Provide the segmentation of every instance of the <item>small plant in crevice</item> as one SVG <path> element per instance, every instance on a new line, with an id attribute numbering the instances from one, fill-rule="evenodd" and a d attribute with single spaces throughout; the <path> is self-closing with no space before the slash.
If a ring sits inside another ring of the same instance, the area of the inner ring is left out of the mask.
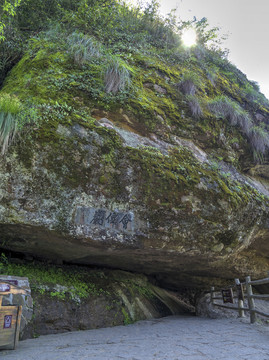
<path id="1" fill-rule="evenodd" d="M 131 80 L 130 72 L 131 72 L 130 68 L 119 58 L 115 56 L 111 56 L 108 62 L 105 72 L 104 80 L 105 84 L 105 91 L 108 93 L 116 94 L 120 91 L 124 91 L 125 90 L 130 86 Z"/>
<path id="2" fill-rule="evenodd" d="M 0 272 L 5 269 L 5 267 L 8 263 L 8 259 L 6 255 L 3 253 L 1 253 L 0 258 Z"/>
<path id="3" fill-rule="evenodd" d="M 124 307 L 122 307 L 122 312 L 124 319 L 124 325 L 128 325 L 133 323 L 135 321 L 133 321 Z"/>
<path id="4" fill-rule="evenodd" d="M 193 117 L 198 118 L 202 116 L 203 114 L 200 104 L 200 103 L 198 99 L 195 95 L 187 95 L 186 98 L 191 114 Z"/>

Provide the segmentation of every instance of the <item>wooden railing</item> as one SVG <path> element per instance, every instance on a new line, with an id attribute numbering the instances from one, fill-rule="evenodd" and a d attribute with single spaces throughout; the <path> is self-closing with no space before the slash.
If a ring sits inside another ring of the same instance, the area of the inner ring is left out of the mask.
<path id="1" fill-rule="evenodd" d="M 252 286 L 259 285 L 269 284 L 269 277 L 267 278 L 252 281 L 249 275 L 245 280 L 245 282 L 240 283 L 239 279 L 235 279 L 235 285 L 229 287 L 221 290 L 222 296 L 217 296 L 216 291 L 214 287 L 211 288 L 211 301 L 214 306 L 216 306 L 232 310 L 238 311 L 240 317 L 244 317 L 244 312 L 246 311 L 250 312 L 250 319 L 251 323 L 255 323 L 257 319 L 257 314 L 269 318 L 269 313 L 265 313 L 259 310 L 255 307 L 255 303 L 254 299 L 263 300 L 269 300 L 269 294 L 253 294 Z M 245 297 L 247 300 L 248 305 L 247 308 L 244 304 Z M 223 304 L 216 303 L 215 300 L 222 300 Z M 229 303 L 234 304 L 234 306 L 230 305 L 225 305 Z M 235 292 L 236 295 L 234 295 L 234 290 Z"/>

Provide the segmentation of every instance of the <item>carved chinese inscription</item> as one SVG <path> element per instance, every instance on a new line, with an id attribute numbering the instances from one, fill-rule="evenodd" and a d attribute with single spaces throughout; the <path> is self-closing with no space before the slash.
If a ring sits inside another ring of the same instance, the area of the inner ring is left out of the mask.
<path id="1" fill-rule="evenodd" d="M 83 207 L 78 207 L 77 210 L 75 220 L 76 225 L 84 225 L 93 227 L 95 226 L 105 228 L 113 229 L 121 231 L 133 231 L 134 216 L 132 212 L 125 213 L 118 211 L 110 211 L 103 209 L 98 209 Z"/>
<path id="2" fill-rule="evenodd" d="M 97 210 L 96 210 L 94 214 L 92 221 L 91 219 L 91 224 L 103 226 L 105 221 L 106 213 L 106 211 L 104 210 L 99 210 L 101 209 Z"/>

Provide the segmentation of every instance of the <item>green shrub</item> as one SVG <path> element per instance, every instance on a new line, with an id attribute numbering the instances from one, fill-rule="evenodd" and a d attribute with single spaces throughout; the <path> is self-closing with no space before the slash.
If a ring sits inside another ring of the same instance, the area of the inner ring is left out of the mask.
<path id="1" fill-rule="evenodd" d="M 204 58 L 205 60 L 207 50 L 206 49 L 203 45 L 199 44 L 196 45 L 196 46 L 191 49 L 194 55 L 201 65 L 202 64 L 204 63 Z"/>
<path id="2" fill-rule="evenodd" d="M 64 0 L 22 0 L 20 6 L 17 11 L 17 20 L 19 29 L 25 32 L 34 32 L 39 31 L 46 28 L 50 22 L 60 19 L 66 11 L 76 11 L 80 1 Z"/>
<path id="3" fill-rule="evenodd" d="M 5 41 L 0 42 L 0 86 L 1 86 L 7 73 L 20 59 L 23 53 L 23 41 L 22 37 L 16 29 L 11 24 L 6 26 L 4 31 Z"/>
<path id="4" fill-rule="evenodd" d="M 106 69 L 105 72 L 105 90 L 107 93 L 111 93 L 116 94 L 117 92 L 125 90 L 130 84 L 130 70 L 121 59 L 116 57 L 117 56 L 111 56 Z"/>

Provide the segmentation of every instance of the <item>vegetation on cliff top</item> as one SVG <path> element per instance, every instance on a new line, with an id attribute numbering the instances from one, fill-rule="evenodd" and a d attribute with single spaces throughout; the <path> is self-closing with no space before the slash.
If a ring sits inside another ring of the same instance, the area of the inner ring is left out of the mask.
<path id="1" fill-rule="evenodd" d="M 29 129 L 34 128 L 47 133 L 58 122 L 73 123 L 80 122 L 85 124 L 92 121 L 93 109 L 108 111 L 116 117 L 122 109 L 132 123 L 132 128 L 146 134 L 154 131 L 160 138 L 171 141 L 171 135 L 195 139 L 197 144 L 207 149 L 215 156 L 220 157 L 238 167 L 242 161 L 250 162 L 251 151 L 255 162 L 268 161 L 269 102 L 259 91 L 256 84 L 247 80 L 246 76 L 232 65 L 218 45 L 217 29 L 210 29 L 205 19 L 191 23 L 183 23 L 176 19 L 173 11 L 165 18 L 159 17 L 157 0 L 150 1 L 142 10 L 125 2 L 110 0 L 99 1 L 93 0 L 80 1 L 60 0 L 44 1 L 28 0 L 22 1 L 15 16 L 5 17 L 4 40 L 0 43 L 1 100 L 10 95 L 22 103 L 24 118 L 32 119 L 21 123 Z M 6 109 L 0 108 L 1 129 L 11 128 L 8 140 L 3 129 L 1 137 L 2 149 L 6 149 L 7 145 L 13 137 L 18 119 Z M 197 30 L 198 44 L 189 49 L 183 46 L 180 35 L 185 28 L 191 26 Z M 49 121 L 47 114 L 51 108 L 58 109 Z"/>

